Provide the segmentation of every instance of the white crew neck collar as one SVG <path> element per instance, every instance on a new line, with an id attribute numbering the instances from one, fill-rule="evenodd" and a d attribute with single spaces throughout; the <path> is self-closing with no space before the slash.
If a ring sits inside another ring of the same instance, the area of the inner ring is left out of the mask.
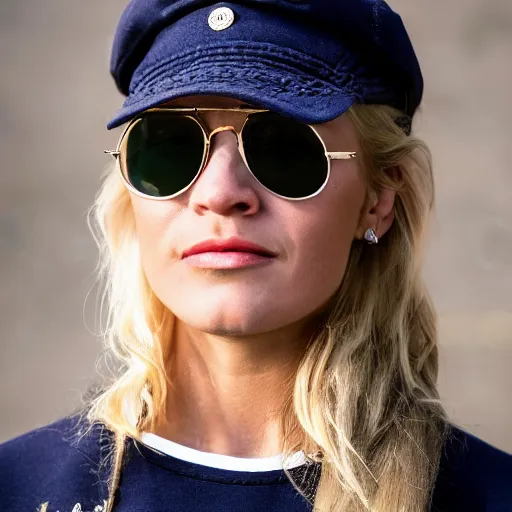
<path id="1" fill-rule="evenodd" d="M 260 472 L 277 470 L 292 469 L 306 463 L 307 459 L 302 451 L 297 452 L 293 454 L 284 461 L 282 455 L 260 458 L 242 458 L 199 451 L 179 444 L 151 433 L 143 432 L 141 436 L 141 442 L 148 446 L 172 457 L 185 461 L 196 464 L 224 470 L 251 472 Z"/>

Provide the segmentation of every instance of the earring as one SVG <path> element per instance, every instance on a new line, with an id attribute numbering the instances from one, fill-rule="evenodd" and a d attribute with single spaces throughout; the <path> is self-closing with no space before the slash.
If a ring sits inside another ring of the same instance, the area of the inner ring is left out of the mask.
<path id="1" fill-rule="evenodd" d="M 373 245 L 378 243 L 378 238 L 374 230 L 370 228 L 365 232 L 364 238 L 368 243 Z"/>

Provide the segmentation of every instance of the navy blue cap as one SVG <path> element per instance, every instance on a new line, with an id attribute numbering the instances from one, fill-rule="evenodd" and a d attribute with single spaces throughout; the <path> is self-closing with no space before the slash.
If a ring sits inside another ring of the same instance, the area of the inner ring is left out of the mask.
<path id="1" fill-rule="evenodd" d="M 108 125 L 109 129 L 117 127 L 147 109 L 177 98 L 192 95 L 214 95 L 230 97 L 312 124 L 326 122 L 342 114 L 354 103 L 391 105 L 412 117 L 421 101 L 423 90 L 422 74 L 412 45 L 401 18 L 383 0 L 237 0 L 229 2 L 219 2 L 204 0 L 132 0 L 123 13 L 116 31 L 111 60 L 111 72 L 120 91 L 127 97 L 122 107 Z"/>

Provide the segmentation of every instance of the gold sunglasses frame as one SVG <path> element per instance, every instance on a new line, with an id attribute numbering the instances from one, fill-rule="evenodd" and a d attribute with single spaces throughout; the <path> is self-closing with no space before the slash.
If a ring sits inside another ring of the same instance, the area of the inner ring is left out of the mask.
<path id="1" fill-rule="evenodd" d="M 104 152 L 112 156 L 119 163 L 118 167 L 125 186 L 134 194 L 144 198 L 160 201 L 172 199 L 185 192 L 195 183 L 205 168 L 209 160 L 212 139 L 215 134 L 225 131 L 231 131 L 236 135 L 238 148 L 245 165 L 258 184 L 277 197 L 293 201 L 298 201 L 312 198 L 320 194 L 327 184 L 330 177 L 332 160 L 347 160 L 356 158 L 357 152 L 329 152 L 322 137 L 313 125 L 303 123 L 310 128 L 321 142 L 327 161 L 328 166 L 326 178 L 319 190 L 308 196 L 296 198 L 292 198 L 278 194 L 262 184 L 252 171 L 246 159 L 242 137 L 243 130 L 250 116 L 259 113 L 269 112 L 269 109 L 258 109 L 239 107 L 226 108 L 202 107 L 175 108 L 171 107 L 159 107 L 146 110 L 140 115 L 130 121 L 121 135 L 116 150 L 105 150 Z M 194 178 L 189 185 L 172 195 L 159 197 L 146 194 L 134 188 L 125 175 L 124 169 L 126 166 L 122 157 L 123 149 L 123 144 L 132 129 L 141 119 L 143 115 L 154 112 L 176 114 L 190 118 L 198 124 L 203 134 L 204 140 L 204 150 L 201 165 Z M 238 131 L 232 126 L 223 126 L 210 131 L 201 117 L 201 112 L 234 112 L 247 114 L 242 127 Z"/>

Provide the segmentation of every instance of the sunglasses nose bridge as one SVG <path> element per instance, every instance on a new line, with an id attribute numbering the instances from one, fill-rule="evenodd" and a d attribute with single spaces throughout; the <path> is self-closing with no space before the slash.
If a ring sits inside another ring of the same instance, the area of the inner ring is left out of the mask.
<path id="1" fill-rule="evenodd" d="M 208 139 L 208 143 L 211 144 L 211 141 L 214 136 L 215 135 L 222 132 L 230 131 L 235 135 L 237 143 L 238 146 L 239 144 L 239 139 L 238 134 L 236 130 L 233 126 L 229 125 L 225 126 L 219 127 L 213 130 L 209 135 Z"/>

